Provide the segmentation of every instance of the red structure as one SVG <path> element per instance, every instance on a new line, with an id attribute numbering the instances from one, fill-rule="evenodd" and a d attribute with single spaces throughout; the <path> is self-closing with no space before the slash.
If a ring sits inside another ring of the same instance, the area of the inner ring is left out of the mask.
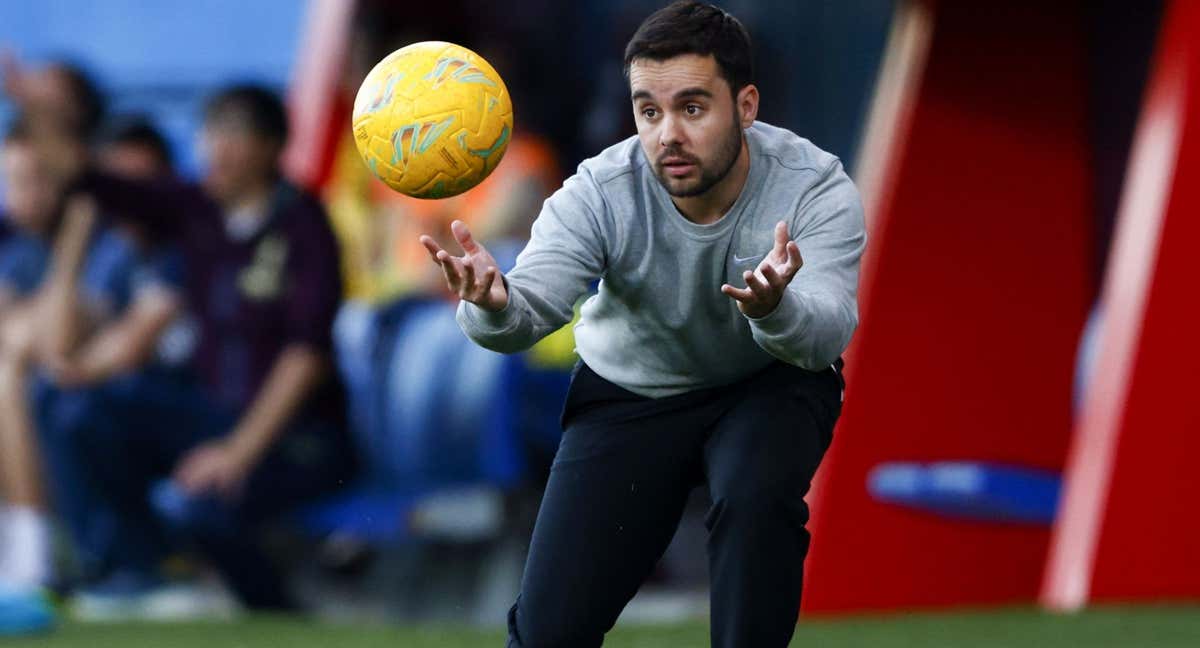
<path id="1" fill-rule="evenodd" d="M 812 499 L 814 538 L 804 599 L 806 612 L 827 612 L 1034 601 L 1039 591 L 1050 531 L 1040 526 L 957 521 L 876 502 L 867 494 L 867 473 L 881 462 L 971 460 L 1061 471 L 1071 430 L 1071 388 L 1076 346 L 1094 288 L 1089 277 L 1092 211 L 1086 116 L 1084 8 L 1074 3 L 924 3 L 902 7 L 892 46 L 908 51 L 909 66 L 885 61 L 885 74 L 901 74 L 908 82 L 881 81 L 881 90 L 909 87 L 910 96 L 880 97 L 896 119 L 872 118 L 862 181 L 869 213 L 869 239 L 860 299 L 863 320 L 848 358 L 849 395 L 834 445 Z"/>
<path id="2" fill-rule="evenodd" d="M 332 169 L 336 148 L 350 121 L 351 108 L 341 99 L 344 68 L 348 56 L 352 21 L 355 5 L 354 0 L 310 0 L 295 69 L 289 88 L 288 102 L 292 132 L 283 161 L 288 177 L 316 192 L 324 186 Z"/>
<path id="3" fill-rule="evenodd" d="M 1096 369 L 1074 437 L 1042 600 L 1048 607 L 1071 610 L 1093 601 L 1200 597 L 1200 519 L 1194 514 L 1200 491 L 1195 463 L 1200 451 L 1200 411 L 1197 407 L 1197 369 L 1200 365 L 1200 297 L 1197 293 L 1196 249 L 1200 248 L 1200 55 L 1200 2 L 1176 1 L 1166 12 L 1151 80 L 1145 97 L 1102 298 L 1105 307 Z"/>

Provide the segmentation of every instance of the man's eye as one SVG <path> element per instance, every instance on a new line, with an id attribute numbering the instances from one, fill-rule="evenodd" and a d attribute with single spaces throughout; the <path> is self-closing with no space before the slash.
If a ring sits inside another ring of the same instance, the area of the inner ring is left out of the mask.
<path id="1" fill-rule="evenodd" d="M 653 119 L 657 114 L 657 110 L 653 108 L 647 108 L 642 111 L 644 117 L 648 119 Z"/>
<path id="2" fill-rule="evenodd" d="M 700 113 L 701 109 L 699 105 L 694 104 L 690 104 L 685 107 L 685 111 L 686 111 L 688 115 L 696 115 Z"/>

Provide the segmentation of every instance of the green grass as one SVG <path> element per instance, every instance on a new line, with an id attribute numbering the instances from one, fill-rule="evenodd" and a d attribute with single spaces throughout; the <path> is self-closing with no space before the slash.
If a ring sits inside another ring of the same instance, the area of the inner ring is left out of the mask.
<path id="1" fill-rule="evenodd" d="M 897 616 L 880 618 L 855 617 L 836 620 L 805 621 L 799 626 L 792 646 L 896 648 L 1003 647 L 1036 648 L 1079 647 L 1194 648 L 1200 645 L 1200 607 L 1131 607 L 1097 609 L 1077 615 L 1059 616 L 1028 610 Z M 234 623 L 171 625 L 91 625 L 67 624 L 50 636 L 19 640 L 0 640 L 0 646 L 27 646 L 41 648 L 376 648 L 460 648 L 504 645 L 502 632 L 441 628 L 404 628 L 315 624 L 284 618 L 258 617 Z M 669 626 L 638 626 L 617 628 L 606 640 L 606 648 L 650 648 L 703 647 L 708 645 L 707 626 L 701 623 Z"/>

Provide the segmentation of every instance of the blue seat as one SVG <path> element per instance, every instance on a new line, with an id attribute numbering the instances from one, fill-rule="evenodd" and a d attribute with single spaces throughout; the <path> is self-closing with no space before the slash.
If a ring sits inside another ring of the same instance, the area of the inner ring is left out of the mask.
<path id="1" fill-rule="evenodd" d="M 354 437 L 361 457 L 376 456 L 375 437 L 365 431 L 381 428 L 378 409 L 374 403 L 378 391 L 371 388 L 381 379 L 376 367 L 380 363 L 375 360 L 383 329 L 381 312 L 368 304 L 356 302 L 347 302 L 341 308 L 335 320 L 333 334 L 337 370 L 343 381 L 346 393 L 349 424 L 355 432 Z"/>
<path id="2" fill-rule="evenodd" d="M 364 478 L 352 488 L 301 513 L 302 527 L 316 534 L 341 532 L 375 543 L 401 542 L 428 536 L 473 538 L 499 529 L 504 493 L 519 485 L 528 473 L 527 445 L 557 443 L 558 416 L 566 383 L 566 372 L 530 369 L 522 356 L 498 354 L 478 347 L 463 336 L 454 319 L 455 305 L 443 300 L 403 300 L 380 310 L 352 304 L 341 312 L 335 330 L 339 367 L 348 389 L 352 426 L 366 465 Z"/>
<path id="3" fill-rule="evenodd" d="M 868 476 L 868 489 L 873 498 L 879 501 L 933 513 L 945 517 L 970 520 L 1048 525 L 1052 523 L 1056 513 L 1061 481 L 1059 474 L 1033 468 L 981 462 L 958 461 L 923 464 L 905 462 L 883 463 L 871 470 Z"/>

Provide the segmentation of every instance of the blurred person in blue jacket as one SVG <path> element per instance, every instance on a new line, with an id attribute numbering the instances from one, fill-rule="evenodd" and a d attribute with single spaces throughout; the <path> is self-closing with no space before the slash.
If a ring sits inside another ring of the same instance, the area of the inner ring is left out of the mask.
<path id="1" fill-rule="evenodd" d="M 0 151 L 0 167 L 5 187 L 3 212 L 8 232 L 0 247 L 0 358 L 6 365 L 16 349 L 27 346 L 21 338 L 27 338 L 29 331 L 20 324 L 35 306 L 33 297 L 48 264 L 51 234 L 56 220 L 58 192 L 52 176 L 44 166 L 30 140 L 27 125 L 18 120 L 5 135 Z M 0 580 L 13 587 L 33 587 L 41 585 L 50 578 L 49 527 L 43 512 L 36 456 L 28 435 L 9 435 L 0 424 L 0 497 L 4 505 L 0 512 Z M 7 372 L 0 372 L 0 378 L 7 378 Z"/>
<path id="2" fill-rule="evenodd" d="M 85 203 L 77 203 L 63 215 L 61 183 L 37 143 L 29 120 L 18 119 L 5 136 L 0 156 L 5 186 L 5 222 L 10 229 L 0 249 L 0 475 L 0 499 L 5 503 L 0 515 L 0 578 L 9 600 L 23 592 L 34 592 L 54 581 L 47 503 L 43 491 L 42 460 L 34 437 L 30 393 L 46 393 L 37 387 L 42 381 L 30 380 L 34 368 L 53 366 L 65 341 L 82 332 L 81 323 L 99 323 L 123 310 L 130 294 L 126 277 L 134 266 L 133 248 L 118 233 L 93 229 L 95 219 Z"/>
<path id="3" fill-rule="evenodd" d="M 24 354 L 19 349 L 31 347 L 30 307 L 38 302 L 30 297 L 49 261 L 48 234 L 55 226 L 61 187 L 55 184 L 62 176 L 49 165 L 54 160 L 37 154 L 27 123 L 18 125 L 5 135 L 3 156 L 6 217 L 0 220 L 0 323 L 6 359 L 14 359 L 5 378 L 12 376 L 11 366 L 19 365 Z M 53 618 L 52 609 L 35 587 L 51 579 L 48 526 L 44 512 L 36 451 L 29 435 L 17 432 L 0 434 L 0 635 L 34 632 L 50 628 Z M 55 121 L 67 136 L 55 139 L 57 144 L 68 143 L 54 158 L 86 156 L 86 149 L 80 144 L 92 135 L 104 114 L 104 95 L 80 67 L 58 61 L 36 69 L 22 68 L 13 56 L 0 52 L 0 89 L 21 111 L 37 113 Z"/>
<path id="4" fill-rule="evenodd" d="M 128 389 L 147 372 L 168 372 L 182 363 L 189 348 L 186 326 L 179 316 L 183 309 L 181 259 L 170 246 L 152 246 L 145 232 L 118 221 L 101 230 L 93 204 L 83 200 L 68 207 L 49 276 L 41 290 L 48 297 L 39 318 L 39 327 L 48 341 L 29 380 L 32 400 L 22 398 L 23 388 L 0 395 L 14 412 L 31 403 L 56 510 L 75 533 L 76 557 L 84 578 L 104 572 L 111 561 L 113 541 L 111 512 L 93 497 L 78 477 L 81 472 L 73 443 L 76 428 L 97 424 L 98 404 L 110 390 Z M 95 152 L 98 168 L 129 178 L 165 178 L 173 175 L 165 142 L 149 122 L 137 119 L 118 121 L 105 130 Z M 88 237 L 97 239 L 82 259 L 79 240 Z"/>
<path id="5" fill-rule="evenodd" d="M 95 216 L 80 204 L 62 216 L 60 190 L 30 140 L 28 123 L 19 119 L 6 136 L 1 155 L 7 191 L 5 201 L 7 237 L 0 245 L 0 364 L 10 370 L 34 357 L 40 362 L 54 362 L 72 337 L 82 334 L 81 317 L 91 323 L 109 319 L 124 310 L 132 294 L 128 280 L 138 261 L 136 239 L 127 232 L 110 229 L 102 231 L 94 227 Z M 64 300 L 70 308 L 69 317 L 62 313 Z"/>

